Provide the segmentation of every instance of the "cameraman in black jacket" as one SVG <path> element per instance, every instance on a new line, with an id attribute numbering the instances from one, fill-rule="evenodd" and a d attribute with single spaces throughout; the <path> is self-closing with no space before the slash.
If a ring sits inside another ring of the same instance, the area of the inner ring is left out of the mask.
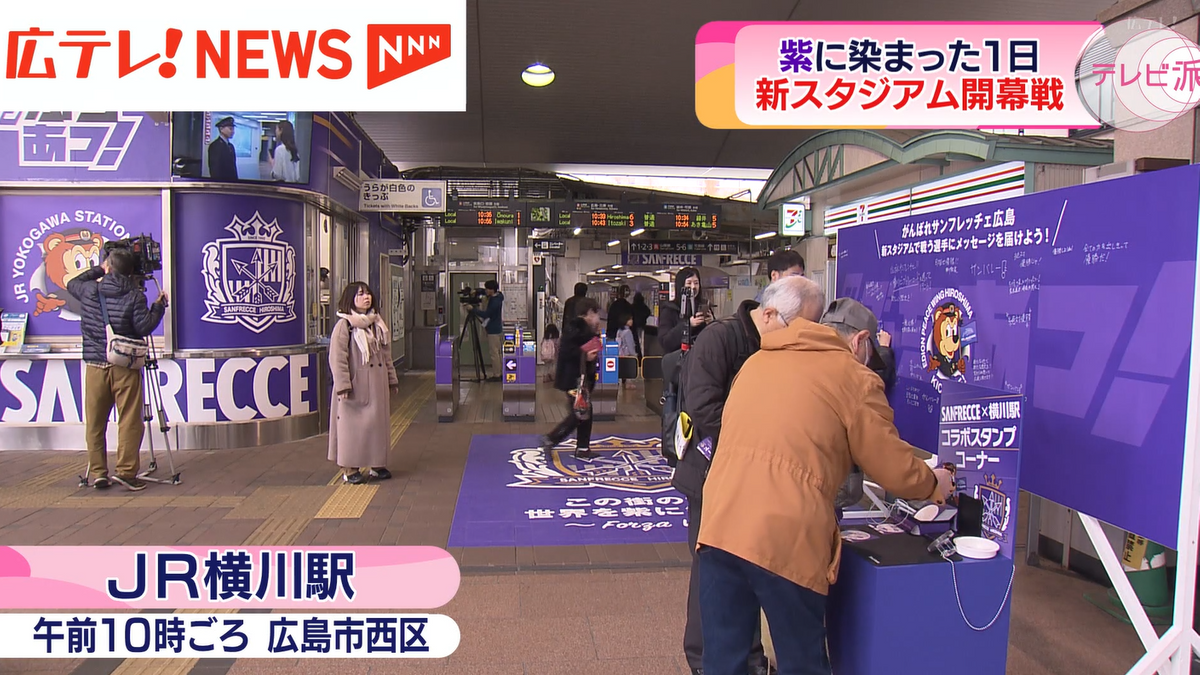
<path id="1" fill-rule="evenodd" d="M 153 304 L 148 304 L 141 282 L 133 277 L 139 263 L 134 253 L 125 248 L 113 248 L 100 266 L 91 268 L 69 282 L 67 290 L 82 303 L 81 330 L 83 341 L 83 359 L 87 365 L 84 390 L 86 414 L 85 426 L 88 449 L 88 477 L 96 490 L 110 487 L 107 460 L 106 435 L 108 420 L 115 403 L 119 421 L 116 473 L 111 478 L 132 491 L 144 490 L 146 484 L 140 480 L 140 448 L 144 435 L 142 407 L 144 400 L 142 372 L 107 363 L 108 343 L 107 328 L 110 324 L 115 334 L 132 339 L 142 339 L 150 336 L 162 320 L 167 301 L 167 294 L 161 291 Z M 102 318 L 106 312 L 109 324 Z"/>

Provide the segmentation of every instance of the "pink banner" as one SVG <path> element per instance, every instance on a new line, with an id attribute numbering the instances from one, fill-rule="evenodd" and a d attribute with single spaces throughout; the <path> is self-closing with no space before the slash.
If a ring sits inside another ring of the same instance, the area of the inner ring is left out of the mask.
<path id="1" fill-rule="evenodd" d="M 703 124 L 715 128 L 1090 128 L 1099 126 L 1078 94 L 1074 76 L 1081 56 L 1102 25 L 1090 22 L 1068 23 L 741 23 L 726 22 L 706 25 L 696 36 L 697 114 Z"/>
<path id="2" fill-rule="evenodd" d="M 460 576 L 458 564 L 447 551 L 434 547 L 229 547 L 46 546 L 40 547 L 0 547 L 0 609 L 163 609 L 222 608 L 297 609 L 301 608 L 414 610 L 439 608 L 449 602 L 457 592 Z"/>

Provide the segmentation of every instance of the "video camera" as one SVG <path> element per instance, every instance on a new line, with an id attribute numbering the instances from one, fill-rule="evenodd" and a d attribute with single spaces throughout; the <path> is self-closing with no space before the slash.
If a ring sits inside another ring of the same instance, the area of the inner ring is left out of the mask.
<path id="1" fill-rule="evenodd" d="M 135 261 L 133 276 L 140 277 L 147 277 L 162 269 L 161 245 L 150 236 L 145 234 L 125 239 L 105 242 L 104 249 L 106 257 L 112 250 L 119 249 L 127 250 L 132 253 Z"/>
<path id="2" fill-rule="evenodd" d="M 476 306 L 481 304 L 486 296 L 485 289 L 464 287 L 459 292 L 459 299 L 460 303 L 465 305 Z"/>

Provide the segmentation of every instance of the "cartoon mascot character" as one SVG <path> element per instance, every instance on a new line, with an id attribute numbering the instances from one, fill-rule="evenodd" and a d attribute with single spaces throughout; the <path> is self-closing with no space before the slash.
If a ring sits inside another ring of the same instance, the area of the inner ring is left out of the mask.
<path id="1" fill-rule="evenodd" d="M 962 312 L 956 304 L 951 302 L 941 305 L 935 312 L 928 348 L 929 352 L 929 360 L 928 371 L 938 371 L 944 378 L 952 378 L 965 373 L 966 365 L 960 333 L 962 322 Z"/>
<path id="2" fill-rule="evenodd" d="M 43 288 L 36 289 L 36 305 L 34 316 L 59 311 L 64 308 L 78 317 L 82 311 L 81 302 L 66 290 L 68 283 L 90 267 L 98 265 L 103 244 L 103 236 L 86 229 L 77 229 L 48 234 L 42 245 L 44 258 L 44 277 Z"/>

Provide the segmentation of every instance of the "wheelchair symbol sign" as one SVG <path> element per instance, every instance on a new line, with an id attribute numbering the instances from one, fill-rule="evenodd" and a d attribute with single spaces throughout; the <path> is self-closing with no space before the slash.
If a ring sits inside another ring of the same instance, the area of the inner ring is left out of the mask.
<path id="1" fill-rule="evenodd" d="M 443 204 L 443 192 L 441 188 L 422 188 L 422 206 L 425 208 L 442 208 Z"/>

